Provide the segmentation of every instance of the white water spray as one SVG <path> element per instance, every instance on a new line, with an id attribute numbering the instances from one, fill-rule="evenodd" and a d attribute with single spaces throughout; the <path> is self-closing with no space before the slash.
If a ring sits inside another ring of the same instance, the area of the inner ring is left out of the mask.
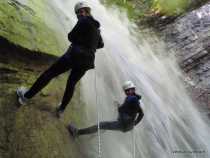
<path id="1" fill-rule="evenodd" d="M 134 24 L 131 24 L 124 14 L 116 10 L 112 9 L 108 10 L 104 7 L 96 0 L 89 0 L 92 10 L 93 16 L 100 21 L 102 33 L 105 43 L 105 48 L 97 52 L 96 57 L 96 69 L 88 72 L 84 78 L 82 88 L 84 95 L 84 100 L 87 104 L 87 125 L 91 125 L 97 123 L 96 116 L 96 106 L 100 106 L 102 116 L 99 118 L 102 120 L 114 120 L 117 116 L 117 111 L 113 104 L 114 99 L 122 102 L 124 95 L 121 88 L 122 82 L 128 79 L 134 81 L 137 86 L 137 91 L 143 96 L 142 105 L 145 115 L 143 119 L 136 128 L 136 144 L 135 155 L 139 158 L 169 158 L 174 157 L 185 158 L 200 157 L 209 158 L 210 141 L 209 128 L 203 119 L 188 96 L 180 79 L 182 75 L 174 59 L 160 54 L 165 54 L 161 41 L 155 51 L 150 47 L 151 43 L 144 38 L 137 30 Z M 132 158 L 132 132 L 124 133 L 108 131 L 102 134 L 102 157 L 117 158 L 115 157 L 126 158 Z M 59 14 L 69 18 L 69 21 L 63 20 L 62 23 L 63 29 L 70 31 L 76 21 L 73 8 L 76 0 L 66 1 L 68 0 L 50 0 L 49 2 Z M 87 157 L 96 157 L 97 153 L 97 137 L 83 136 L 78 141 L 86 140 L 87 148 Z M 97 78 L 97 89 L 100 105 L 95 105 L 95 83 L 94 76 L 96 72 Z"/>

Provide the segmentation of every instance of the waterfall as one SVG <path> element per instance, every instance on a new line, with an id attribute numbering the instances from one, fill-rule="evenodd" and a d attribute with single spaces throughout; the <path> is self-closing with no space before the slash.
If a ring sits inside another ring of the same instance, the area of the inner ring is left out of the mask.
<path id="1" fill-rule="evenodd" d="M 97 0 L 89 0 L 88 2 L 92 8 L 92 13 L 94 17 L 100 21 L 102 34 L 106 47 L 96 52 L 96 66 L 95 70 L 90 70 L 82 80 L 82 85 L 83 99 L 87 106 L 87 126 L 97 123 L 97 114 L 96 112 L 97 106 L 100 110 L 100 120 L 113 120 L 117 118 L 117 110 L 113 103 L 116 100 L 123 102 L 124 96 L 121 86 L 125 80 L 131 80 L 136 84 L 138 93 L 142 95 L 141 105 L 145 115 L 143 119 L 136 127 L 135 136 L 136 158 L 164 158 L 177 157 L 181 158 L 194 157 L 209 157 L 208 152 L 210 148 L 210 143 L 209 126 L 205 117 L 202 116 L 188 95 L 182 81 L 183 75 L 176 62 L 176 59 L 172 56 L 167 55 L 164 45 L 157 37 L 152 37 L 156 44 L 155 50 L 152 46 L 152 41 L 139 31 L 136 25 L 130 22 L 124 13 L 115 8 L 106 8 Z M 117 158 L 115 157 L 126 158 L 132 158 L 132 153 L 133 149 L 132 142 L 132 132 L 124 133 L 113 131 L 101 132 L 101 137 L 102 157 Z M 49 0 L 48 2 L 54 9 L 59 19 L 60 23 L 62 30 L 68 33 L 76 22 L 76 17 L 74 13 L 74 5 L 78 0 Z M 76 142 L 85 142 L 86 146 L 87 157 L 97 157 L 97 135 L 90 136 L 81 136 Z M 96 106 L 95 98 L 96 94 L 98 98 L 98 103 Z"/>

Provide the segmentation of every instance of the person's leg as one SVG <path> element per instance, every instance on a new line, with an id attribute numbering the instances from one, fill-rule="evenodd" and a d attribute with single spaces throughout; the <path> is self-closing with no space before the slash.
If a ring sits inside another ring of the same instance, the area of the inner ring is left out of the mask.
<path id="1" fill-rule="evenodd" d="M 119 121 L 104 121 L 106 122 L 101 122 L 100 125 L 100 129 L 107 130 L 112 130 L 123 131 L 123 126 L 121 122 Z M 98 131 L 98 125 L 93 125 L 95 126 L 87 127 L 89 128 L 78 129 L 77 134 L 79 135 L 83 135 L 95 133 Z"/>
<path id="2" fill-rule="evenodd" d="M 82 77 L 85 74 L 86 70 L 72 69 L 71 74 L 69 76 L 66 87 L 63 98 L 61 104 L 59 108 L 60 111 L 64 111 L 66 107 L 70 101 L 73 95 L 75 87 L 77 83 Z"/>
<path id="3" fill-rule="evenodd" d="M 43 73 L 41 75 L 35 82 L 32 86 L 23 96 L 29 99 L 33 97 L 35 95 L 50 82 L 51 79 L 69 70 L 71 67 L 70 61 L 67 59 L 65 55 L 64 55 L 56 61 L 50 68 Z"/>

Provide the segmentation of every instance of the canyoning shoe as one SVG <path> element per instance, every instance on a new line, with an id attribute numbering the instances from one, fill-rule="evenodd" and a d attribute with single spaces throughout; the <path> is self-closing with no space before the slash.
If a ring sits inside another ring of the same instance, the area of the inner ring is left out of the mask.
<path id="1" fill-rule="evenodd" d="M 57 107 L 56 110 L 56 116 L 57 118 L 61 118 L 63 116 L 64 112 L 65 111 L 59 108 L 61 107 Z"/>
<path id="2" fill-rule="evenodd" d="M 69 124 L 67 127 L 68 130 L 72 137 L 73 136 L 74 138 L 78 137 L 78 129 L 73 126 L 74 125 Z"/>
<path id="3" fill-rule="evenodd" d="M 26 105 L 26 104 L 29 99 L 25 97 L 24 98 L 24 94 L 29 90 L 25 87 L 19 87 L 16 92 L 18 97 L 18 102 L 22 105 Z"/>

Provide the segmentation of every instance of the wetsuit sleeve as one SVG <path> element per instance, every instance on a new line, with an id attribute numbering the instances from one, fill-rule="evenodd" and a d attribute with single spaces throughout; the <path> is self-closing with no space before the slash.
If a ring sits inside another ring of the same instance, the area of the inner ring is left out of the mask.
<path id="1" fill-rule="evenodd" d="M 98 44 L 97 49 L 103 48 L 104 46 L 104 44 L 101 34 L 99 34 L 99 40 Z"/>
<path id="2" fill-rule="evenodd" d="M 139 105 L 140 103 L 139 104 L 139 99 L 135 96 L 131 96 L 133 97 L 129 97 L 127 100 L 128 104 L 134 105 Z M 138 107 L 139 107 L 140 106 L 138 106 Z"/>
<path id="3" fill-rule="evenodd" d="M 137 125 L 142 119 L 144 115 L 142 108 L 139 106 L 138 116 L 137 117 L 134 122 L 134 125 Z"/>
<path id="4" fill-rule="evenodd" d="M 140 107 L 139 105 L 140 103 L 139 104 L 139 99 L 135 96 L 131 96 L 127 97 L 124 103 L 118 108 L 118 112 L 121 113 L 126 113 L 133 109 L 134 109 L 135 113 L 136 113 L 138 112 Z"/>
<path id="5" fill-rule="evenodd" d="M 77 22 L 77 23 L 72 30 L 68 35 L 68 40 L 71 42 L 73 42 L 75 38 L 79 28 L 79 22 Z"/>
<path id="6" fill-rule="evenodd" d="M 78 35 L 79 34 L 82 32 L 84 32 L 82 31 L 86 28 L 84 28 L 85 22 L 85 20 L 79 20 L 77 23 L 68 35 L 68 39 L 70 42 L 74 42 Z"/>

